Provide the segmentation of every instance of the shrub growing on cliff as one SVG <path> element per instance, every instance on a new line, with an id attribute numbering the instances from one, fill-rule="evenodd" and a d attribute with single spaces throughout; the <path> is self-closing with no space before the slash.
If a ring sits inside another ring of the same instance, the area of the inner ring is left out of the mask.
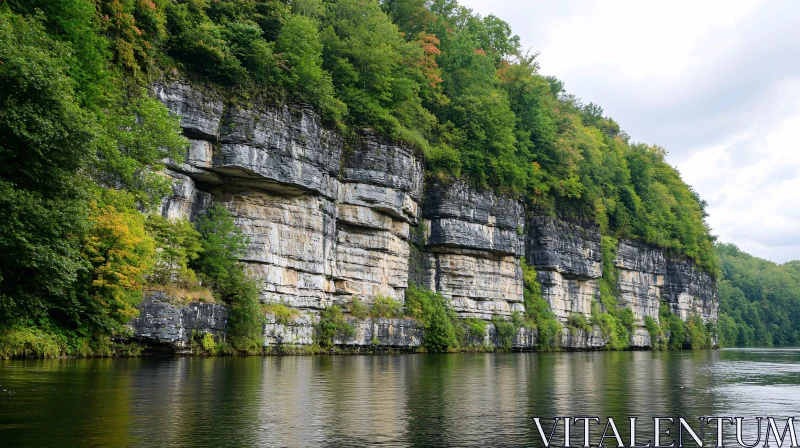
<path id="1" fill-rule="evenodd" d="M 228 340 L 234 349 L 248 353 L 257 353 L 261 351 L 264 343 L 263 334 L 266 317 L 259 300 L 260 294 L 259 284 L 256 280 L 249 277 L 240 269 L 234 274 L 238 279 L 231 282 L 228 286 L 227 294 L 228 312 L 228 322 L 226 330 Z"/>
<path id="2" fill-rule="evenodd" d="M 378 318 L 396 318 L 401 314 L 402 306 L 398 301 L 390 297 L 379 295 L 375 297 L 375 299 L 369 313 L 371 317 Z"/>
<path id="3" fill-rule="evenodd" d="M 351 301 L 347 306 L 347 310 L 350 315 L 358 319 L 366 319 L 370 314 L 370 309 L 362 300 L 357 297 L 353 297 Z"/>
<path id="4" fill-rule="evenodd" d="M 645 316 L 644 320 L 645 326 L 647 330 L 650 337 L 650 344 L 652 349 L 661 349 L 665 348 L 662 339 L 663 334 L 659 325 L 651 316 Z"/>
<path id="5" fill-rule="evenodd" d="M 263 306 L 263 310 L 265 313 L 274 315 L 275 323 L 281 325 L 288 325 L 301 313 L 297 310 L 289 307 L 282 303 L 270 303 Z"/>
<path id="6" fill-rule="evenodd" d="M 197 281 L 196 274 L 189 266 L 191 262 L 198 258 L 203 246 L 200 240 L 200 235 L 189 221 L 181 219 L 167 219 L 159 215 L 154 214 L 149 216 L 146 222 L 146 227 L 148 231 L 154 238 L 159 250 L 155 254 L 156 259 L 153 271 L 148 280 L 154 283 L 162 285 L 173 283 L 186 287 L 195 285 Z"/>
<path id="7" fill-rule="evenodd" d="M 424 331 L 423 345 L 429 352 L 445 352 L 453 350 L 460 346 L 462 328 L 455 312 L 449 305 L 448 301 L 441 294 L 410 284 L 406 292 L 405 306 L 408 314 L 418 321 Z"/>
<path id="8" fill-rule="evenodd" d="M 592 326 L 591 326 L 583 313 L 577 313 L 573 312 L 568 315 L 567 321 L 567 325 L 573 333 L 577 330 L 582 330 L 588 333 L 592 331 Z"/>
<path id="9" fill-rule="evenodd" d="M 503 351 L 510 351 L 513 347 L 513 340 L 517 333 L 520 327 L 517 322 L 502 319 L 498 316 L 493 316 L 492 321 L 496 329 L 498 344 L 498 348 Z"/>
<path id="10" fill-rule="evenodd" d="M 326 309 L 322 310 L 319 314 L 318 322 L 314 324 L 314 330 L 313 337 L 314 343 L 323 349 L 328 349 L 332 348 L 336 339 L 346 339 L 355 336 L 355 328 L 348 322 L 341 309 L 338 305 L 334 305 Z"/>
<path id="11" fill-rule="evenodd" d="M 535 268 L 527 265 L 524 258 L 521 258 L 520 262 L 523 273 L 523 294 L 525 309 L 525 321 L 537 330 L 537 348 L 541 350 L 551 350 L 557 348 L 558 340 L 562 331 L 562 327 L 551 310 L 549 304 L 542 298 L 541 287 L 537 280 L 537 273 Z"/>
<path id="12" fill-rule="evenodd" d="M 659 317 L 662 333 L 667 337 L 666 344 L 666 348 L 673 350 L 679 350 L 683 349 L 686 343 L 685 324 L 680 318 L 680 317 L 673 314 L 668 303 L 662 302 L 659 309 Z"/>
<path id="13" fill-rule="evenodd" d="M 202 281 L 212 284 L 215 294 L 229 306 L 229 319 L 227 334 L 233 348 L 241 351 L 250 352 L 258 351 L 263 345 L 263 332 L 265 321 L 265 313 L 260 304 L 260 285 L 257 280 L 248 276 L 242 263 L 238 261 L 248 243 L 247 238 L 236 225 L 230 212 L 220 205 L 215 205 L 197 220 L 197 227 L 201 236 L 200 241 L 202 250 L 197 258 L 190 263 Z"/>
<path id="14" fill-rule="evenodd" d="M 709 326 L 707 326 L 699 315 L 694 314 L 685 322 L 686 336 L 688 343 L 692 349 L 708 349 L 712 348 L 712 335 Z"/>
<path id="15" fill-rule="evenodd" d="M 460 321 L 461 324 L 464 328 L 464 332 L 465 342 L 468 343 L 472 340 L 482 340 L 486 335 L 487 322 L 485 320 L 473 317 L 469 317 Z M 461 345 L 467 345 L 466 343 Z"/>
<path id="16" fill-rule="evenodd" d="M 239 258 L 247 247 L 248 242 L 247 238 L 236 225 L 230 212 L 217 203 L 197 219 L 196 226 L 200 234 L 200 244 L 202 248 L 198 256 L 188 264 L 197 274 L 202 282 L 211 284 L 224 301 L 229 300 L 236 287 L 236 283 L 241 281 Z"/>

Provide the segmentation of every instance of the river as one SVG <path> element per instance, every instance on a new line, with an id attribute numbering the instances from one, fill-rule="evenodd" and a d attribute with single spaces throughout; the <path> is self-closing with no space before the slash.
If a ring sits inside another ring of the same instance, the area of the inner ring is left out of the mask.
<path id="1" fill-rule="evenodd" d="M 795 415 L 800 399 L 800 349 L 727 349 L 712 351 L 655 352 L 608 352 L 345 356 L 88 359 L 0 361 L 0 446 L 398 446 L 541 446 L 542 440 L 531 417 L 598 416 L 604 426 L 609 415 L 616 420 L 627 444 L 627 417 L 638 416 L 649 422 L 638 429 L 644 442 L 652 436 L 652 416 L 683 417 L 695 423 L 698 416 L 771 416 L 783 419 Z M 573 445 L 581 445 L 582 427 L 573 428 Z"/>

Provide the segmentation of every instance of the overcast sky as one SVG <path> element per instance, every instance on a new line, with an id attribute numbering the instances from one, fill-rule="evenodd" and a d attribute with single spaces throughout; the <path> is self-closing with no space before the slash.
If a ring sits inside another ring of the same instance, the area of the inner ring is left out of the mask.
<path id="1" fill-rule="evenodd" d="M 463 0 L 459 2 L 483 15 L 493 14 L 509 22 L 525 47 L 540 52 L 541 73 L 565 80 L 566 90 L 587 102 L 598 103 L 636 142 L 657 143 L 668 150 L 668 162 L 678 167 L 685 181 L 690 184 L 709 202 L 710 225 L 721 241 L 734 243 L 751 254 L 779 262 L 800 259 L 800 1 L 788 0 L 752 1 L 593 1 Z"/>

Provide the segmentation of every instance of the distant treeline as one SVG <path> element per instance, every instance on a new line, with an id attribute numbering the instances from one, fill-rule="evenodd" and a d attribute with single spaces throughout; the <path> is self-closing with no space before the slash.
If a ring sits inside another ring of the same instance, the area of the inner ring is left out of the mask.
<path id="1" fill-rule="evenodd" d="M 718 324 L 719 341 L 721 346 L 783 346 L 800 344 L 800 261 L 791 261 L 780 265 L 773 262 L 755 257 L 739 250 L 736 246 L 729 244 L 721 244 L 716 247 L 721 261 L 722 279 L 718 284 L 720 301 L 720 316 Z"/>

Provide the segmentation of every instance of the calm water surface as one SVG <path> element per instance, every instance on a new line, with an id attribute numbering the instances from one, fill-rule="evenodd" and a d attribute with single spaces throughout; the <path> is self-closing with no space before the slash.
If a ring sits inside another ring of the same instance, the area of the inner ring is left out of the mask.
<path id="1" fill-rule="evenodd" d="M 696 416 L 718 415 L 796 417 L 800 398 L 800 349 L 733 349 L 729 350 L 682 352 L 625 352 L 280 357 L 0 361 L 0 446 L 433 446 L 541 446 L 541 440 L 530 417 L 585 416 L 614 417 L 625 435 L 627 417 L 680 416 L 697 423 Z M 646 441 L 652 433 L 652 421 L 638 429 Z M 578 426 L 572 436 L 578 440 L 582 430 Z"/>

